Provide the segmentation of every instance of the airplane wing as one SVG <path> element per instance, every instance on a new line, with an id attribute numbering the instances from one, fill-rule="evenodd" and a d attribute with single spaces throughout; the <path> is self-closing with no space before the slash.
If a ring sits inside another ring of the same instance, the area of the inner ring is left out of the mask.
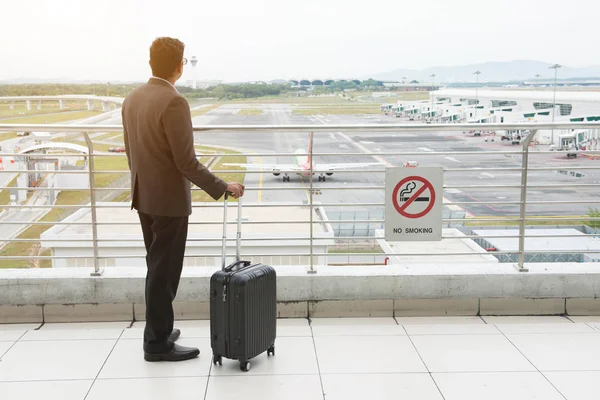
<path id="1" fill-rule="evenodd" d="M 251 170 L 262 170 L 266 171 L 283 170 L 287 171 L 294 170 L 301 170 L 303 169 L 293 164 L 247 164 L 227 163 L 223 163 L 222 166 L 236 166 L 245 168 Z"/>
<path id="2" fill-rule="evenodd" d="M 327 170 L 336 171 L 334 170 L 355 169 L 362 168 L 370 166 L 374 166 L 378 165 L 380 166 L 385 164 L 381 163 L 342 163 L 334 164 L 336 163 L 328 164 L 320 164 L 320 163 L 315 166 L 315 169 L 320 171 Z"/>

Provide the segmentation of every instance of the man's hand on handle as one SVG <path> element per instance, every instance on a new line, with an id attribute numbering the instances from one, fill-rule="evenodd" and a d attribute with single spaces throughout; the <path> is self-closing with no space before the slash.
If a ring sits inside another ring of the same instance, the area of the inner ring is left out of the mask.
<path id="1" fill-rule="evenodd" d="M 236 199 L 243 196 L 244 192 L 245 186 L 241 184 L 236 182 L 232 182 L 227 185 L 227 189 L 226 190 L 229 194 L 229 195 L 234 197 Z"/>

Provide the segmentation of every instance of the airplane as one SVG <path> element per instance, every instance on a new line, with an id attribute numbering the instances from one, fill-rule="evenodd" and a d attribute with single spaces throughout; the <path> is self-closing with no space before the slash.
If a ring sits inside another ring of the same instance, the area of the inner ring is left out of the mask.
<path id="1" fill-rule="evenodd" d="M 309 177 L 310 173 L 311 163 L 313 170 L 321 171 L 326 170 L 331 172 L 319 172 L 318 181 L 326 181 L 326 176 L 332 176 L 335 170 L 353 169 L 362 168 L 375 165 L 382 165 L 382 163 L 345 163 L 317 164 L 312 161 L 310 156 L 312 139 L 312 131 L 309 135 L 308 150 L 298 149 L 294 151 L 293 164 L 246 164 L 224 163 L 225 166 L 236 166 L 254 170 L 272 171 L 273 175 L 277 176 L 281 175 L 281 170 L 292 171 L 297 175 L 305 177 Z M 283 182 L 290 182 L 290 177 L 286 171 L 283 175 Z"/>

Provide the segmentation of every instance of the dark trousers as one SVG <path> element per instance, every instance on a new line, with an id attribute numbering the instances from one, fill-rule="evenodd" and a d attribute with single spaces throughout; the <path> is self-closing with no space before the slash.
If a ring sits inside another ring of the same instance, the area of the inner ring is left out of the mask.
<path id="1" fill-rule="evenodd" d="M 161 217 L 138 212 L 142 228 L 145 246 L 147 253 L 146 257 L 147 271 L 145 286 L 146 316 L 146 324 L 144 334 L 144 351 L 151 353 L 160 353 L 170 350 L 174 344 L 167 340 L 173 329 L 174 315 L 172 303 L 176 295 L 183 266 L 184 255 L 188 229 L 188 217 Z"/>

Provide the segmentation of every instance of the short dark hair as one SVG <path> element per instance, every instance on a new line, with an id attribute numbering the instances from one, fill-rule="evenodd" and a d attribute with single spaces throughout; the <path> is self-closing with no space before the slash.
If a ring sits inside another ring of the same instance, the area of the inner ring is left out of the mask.
<path id="1" fill-rule="evenodd" d="M 185 46 L 180 40 L 168 37 L 159 37 L 154 40 L 150 48 L 150 64 L 153 75 L 165 79 L 170 78 L 174 73 L 182 60 Z"/>

